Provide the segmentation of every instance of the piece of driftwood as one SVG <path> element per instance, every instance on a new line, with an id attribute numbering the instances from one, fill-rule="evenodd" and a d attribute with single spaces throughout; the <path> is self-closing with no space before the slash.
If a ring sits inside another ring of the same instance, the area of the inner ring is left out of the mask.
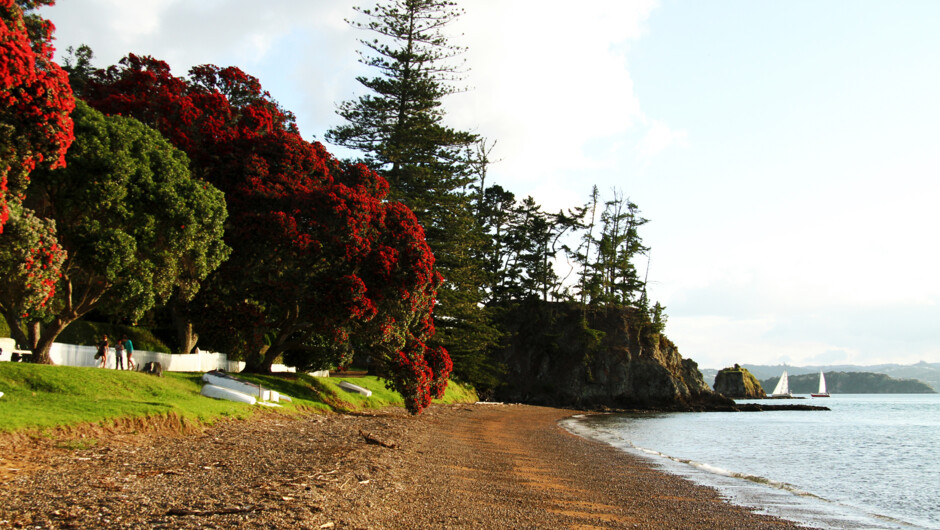
<path id="1" fill-rule="evenodd" d="M 170 516 L 186 516 L 190 515 L 195 516 L 204 516 L 248 513 L 258 511 L 262 509 L 260 506 L 253 506 L 224 508 L 213 510 L 195 510 L 183 508 L 175 508 L 168 510 L 167 515 Z"/>
<path id="2" fill-rule="evenodd" d="M 366 443 L 376 445 L 382 446 L 382 447 L 394 449 L 398 447 L 397 444 L 383 441 L 376 438 L 369 434 L 359 430 L 359 434 L 365 439 Z"/>

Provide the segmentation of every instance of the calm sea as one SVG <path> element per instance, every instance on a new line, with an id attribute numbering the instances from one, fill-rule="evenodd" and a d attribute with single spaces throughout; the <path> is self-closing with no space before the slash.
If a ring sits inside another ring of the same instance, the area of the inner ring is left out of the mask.
<path id="1" fill-rule="evenodd" d="M 607 442 L 619 448 L 650 458 L 669 472 L 718 489 L 731 502 L 756 508 L 760 511 L 818 528 L 940 528 L 940 394 L 920 395 L 881 395 L 836 395 L 824 399 L 774 400 L 773 404 L 797 403 L 829 406 L 832 411 L 784 411 L 721 413 L 682 413 L 584 416 L 566 420 L 564 426 L 577 434 Z"/>

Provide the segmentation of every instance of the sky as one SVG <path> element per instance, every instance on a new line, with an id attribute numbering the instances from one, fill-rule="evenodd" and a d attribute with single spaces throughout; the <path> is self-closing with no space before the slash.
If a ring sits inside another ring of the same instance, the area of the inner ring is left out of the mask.
<path id="1" fill-rule="evenodd" d="M 521 197 L 530 195 L 552 212 L 586 203 L 593 184 L 609 199 L 616 188 L 636 203 L 649 222 L 640 232 L 650 249 L 649 296 L 667 306 L 667 333 L 683 355 L 707 369 L 740 364 L 859 364 L 940 362 L 940 30 L 940 2 L 845 0 L 591 0 L 554 10 L 535 0 L 461 0 L 466 13 L 447 30 L 452 43 L 466 47 L 465 91 L 444 99 L 448 124 L 496 141 L 488 178 Z M 166 60 L 178 76 L 197 64 L 234 65 L 257 77 L 277 101 L 295 113 L 303 137 L 322 141 L 328 128 L 341 124 L 335 105 L 366 93 L 354 77 L 372 74 L 357 62 L 358 39 L 370 36 L 346 23 L 357 16 L 352 6 L 373 4 L 346 0 L 62 0 L 40 12 L 54 22 L 60 59 L 68 46 L 90 45 L 99 68 L 114 64 L 129 52 Z M 326 144 L 339 157 L 353 154 Z"/>

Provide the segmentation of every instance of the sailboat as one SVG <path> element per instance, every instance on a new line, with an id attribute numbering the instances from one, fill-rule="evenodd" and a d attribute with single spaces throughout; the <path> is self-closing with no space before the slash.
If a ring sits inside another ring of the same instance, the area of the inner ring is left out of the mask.
<path id="1" fill-rule="evenodd" d="M 820 371 L 819 383 L 818 392 L 810 394 L 813 397 L 830 397 L 830 395 L 827 391 L 825 378 L 823 373 L 824 372 Z"/>
<path id="2" fill-rule="evenodd" d="M 786 398 L 793 397 L 789 389 L 788 379 L 788 375 L 785 369 L 780 378 L 771 395 L 772 398 Z"/>

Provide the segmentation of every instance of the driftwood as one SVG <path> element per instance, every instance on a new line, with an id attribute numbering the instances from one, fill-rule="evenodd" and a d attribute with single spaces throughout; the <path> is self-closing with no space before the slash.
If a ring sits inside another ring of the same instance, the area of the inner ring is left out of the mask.
<path id="1" fill-rule="evenodd" d="M 382 447 L 394 449 L 398 447 L 397 444 L 383 441 L 376 438 L 369 434 L 364 432 L 360 428 L 359 434 L 365 439 L 366 443 L 376 445 L 382 446 Z"/>
<path id="2" fill-rule="evenodd" d="M 204 516 L 219 515 L 234 514 L 249 513 L 261 510 L 263 508 L 256 506 L 247 506 L 245 507 L 239 507 L 223 508 L 215 510 L 195 510 L 183 508 L 178 508 L 170 509 L 167 513 L 168 516 Z"/>

